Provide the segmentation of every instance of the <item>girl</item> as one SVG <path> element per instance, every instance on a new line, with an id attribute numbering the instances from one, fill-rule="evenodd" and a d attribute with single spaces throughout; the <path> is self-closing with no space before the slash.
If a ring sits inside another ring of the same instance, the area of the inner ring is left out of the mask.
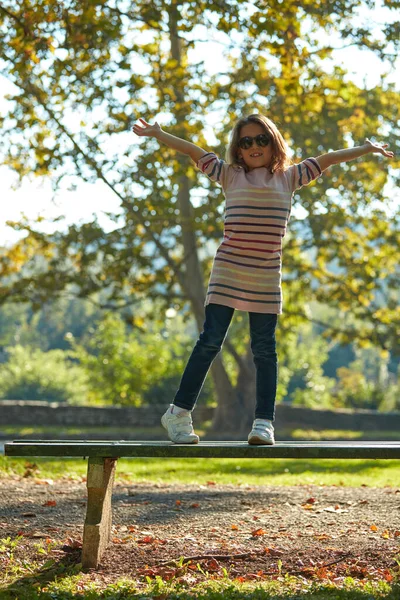
<path id="1" fill-rule="evenodd" d="M 152 136 L 177 151 L 189 155 L 199 169 L 211 179 L 221 185 L 226 197 L 224 228 L 224 238 L 216 253 L 209 282 L 205 305 L 205 320 L 202 332 L 189 359 L 173 402 L 162 417 L 161 421 L 172 441 L 178 443 L 198 443 L 199 437 L 194 433 L 191 414 L 212 361 L 221 349 L 235 309 L 249 312 L 251 345 L 256 371 L 256 395 L 255 418 L 247 440 L 249 444 L 274 444 L 275 401 L 277 382 L 277 360 L 275 334 L 278 314 L 282 314 L 281 268 L 282 242 L 290 215 L 293 192 L 317 178 L 331 165 L 351 160 L 371 152 L 378 152 L 388 157 L 393 157 L 393 153 L 385 149 L 389 144 L 378 145 L 367 139 L 362 146 L 330 152 L 316 157 L 307 158 L 298 164 L 292 164 L 285 141 L 274 123 L 263 115 L 253 114 L 237 121 L 233 129 L 225 161 L 193 144 L 163 131 L 158 123 L 151 125 L 141 118 L 141 125 L 135 124 L 132 131 L 139 136 Z"/>

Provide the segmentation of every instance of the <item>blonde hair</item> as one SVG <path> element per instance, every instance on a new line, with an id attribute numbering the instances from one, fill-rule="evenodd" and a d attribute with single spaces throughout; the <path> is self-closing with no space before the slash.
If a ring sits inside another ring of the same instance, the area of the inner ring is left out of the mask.
<path id="1" fill-rule="evenodd" d="M 269 119 L 263 115 L 259 114 L 253 114 L 246 117 L 242 117 L 236 122 L 232 131 L 230 141 L 226 151 L 226 162 L 233 166 L 242 167 L 248 172 L 248 168 L 242 159 L 238 156 L 241 127 L 250 123 L 258 123 L 271 138 L 272 150 L 272 160 L 268 167 L 271 173 L 279 172 L 283 172 L 293 163 L 288 154 L 288 149 L 285 140 L 274 123 Z"/>

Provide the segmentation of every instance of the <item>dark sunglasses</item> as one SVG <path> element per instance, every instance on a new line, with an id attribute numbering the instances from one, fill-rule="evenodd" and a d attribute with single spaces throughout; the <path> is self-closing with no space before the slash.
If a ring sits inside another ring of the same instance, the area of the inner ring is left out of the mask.
<path id="1" fill-rule="evenodd" d="M 247 149 L 251 148 L 253 144 L 253 140 L 255 140 L 257 145 L 261 147 L 265 147 L 270 143 L 271 139 L 267 134 L 260 134 L 254 137 L 246 136 L 240 139 L 238 143 L 239 147 L 242 149 Z"/>

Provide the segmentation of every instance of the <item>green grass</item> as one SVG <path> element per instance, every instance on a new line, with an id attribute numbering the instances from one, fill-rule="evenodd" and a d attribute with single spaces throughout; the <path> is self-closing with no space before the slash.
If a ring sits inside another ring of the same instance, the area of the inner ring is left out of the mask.
<path id="1" fill-rule="evenodd" d="M 71 436 L 85 439 L 89 437 L 120 439 L 132 439 L 136 437 L 140 439 L 154 439 L 159 438 L 166 439 L 164 429 L 159 426 L 142 428 L 138 427 L 86 427 L 24 426 L 3 426 L 0 431 L 1 437 L 10 439 L 24 437 L 42 437 L 60 439 L 67 438 Z M 278 436 L 280 440 L 294 439 L 299 440 L 312 440 L 316 441 L 325 440 L 386 440 L 397 441 L 399 437 L 399 431 L 390 431 L 332 430 L 299 429 L 278 429 Z M 195 425 L 196 431 L 203 440 L 211 426 L 211 420 Z"/>
<path id="2" fill-rule="evenodd" d="M 150 440 L 154 434 L 165 433 L 165 430 L 161 426 L 140 428 L 130 426 L 128 427 L 111 427 L 107 426 L 103 427 L 78 427 L 40 426 L 7 426 L 1 428 L 2 437 L 6 436 L 10 437 L 15 436 L 19 437 L 49 435 L 57 439 L 61 439 L 65 436 L 81 436 L 84 440 L 87 435 L 100 436 L 116 436 L 116 439 L 123 439 L 125 434 L 131 436 L 134 434 L 147 435 Z"/>
<path id="3" fill-rule="evenodd" d="M 282 432 L 281 439 L 289 438 L 300 440 L 311 440 L 315 441 L 328 440 L 376 440 L 399 441 L 399 431 L 386 431 L 382 432 L 381 430 L 362 431 L 358 430 L 315 430 L 295 429 Z"/>
<path id="4" fill-rule="evenodd" d="M 0 590 L 0 600 L 70 600 L 79 598 L 85 600 L 162 600 L 166 599 L 185 600 L 193 599 L 204 600 L 371 600 L 375 599 L 392 600 L 399 600 L 400 588 L 396 584 L 392 586 L 383 581 L 363 582 L 347 577 L 339 587 L 329 582 L 312 582 L 295 577 L 283 576 L 276 580 L 244 583 L 229 579 L 229 575 L 214 580 L 211 574 L 204 573 L 205 581 L 195 584 L 175 580 L 165 581 L 159 577 L 155 580 L 145 582 L 123 579 L 112 585 L 102 586 L 82 574 L 75 574 L 77 567 L 73 567 L 64 572 L 51 571 L 51 575 L 25 577 Z"/>
<path id="5" fill-rule="evenodd" d="M 298 459 L 294 460 L 236 459 L 176 459 L 136 458 L 134 459 L 119 459 L 117 467 L 117 480 L 162 483 L 206 483 L 211 480 L 221 484 L 250 485 L 301 485 L 308 484 L 358 487 L 362 485 L 371 485 L 375 487 L 400 486 L 400 471 L 399 460 L 308 460 Z M 15 458 L 0 456 L 0 476 L 15 475 L 25 475 L 27 462 L 37 464 L 37 470 L 31 470 L 37 477 L 57 479 L 66 475 L 78 478 L 86 474 L 88 460 L 68 458 L 63 459 L 33 458 Z"/>
<path id="6" fill-rule="evenodd" d="M 343 577 L 338 581 L 331 581 L 316 570 L 312 578 L 296 577 L 288 574 L 264 575 L 262 571 L 239 578 L 231 577 L 228 565 L 217 573 L 206 571 L 198 563 L 193 571 L 187 565 L 171 570 L 161 570 L 159 575 L 151 578 L 144 574 L 132 574 L 131 578 L 120 578 L 112 584 L 106 584 L 93 572 L 82 572 L 78 557 L 57 558 L 50 554 L 61 542 L 49 544 L 43 541 L 36 545 L 42 551 L 31 562 L 18 558 L 18 546 L 25 546 L 24 538 L 20 536 L 13 540 L 9 538 L 0 540 L 0 558 L 7 557 L 6 567 L 0 570 L 0 600 L 70 600 L 80 598 L 84 600 L 163 600 L 167 598 L 215 600 L 262 600 L 368 600 L 375 599 L 398 600 L 400 593 L 397 572 L 385 570 L 385 577 L 372 574 L 361 580 L 350 577 Z M 384 578 L 392 577 L 390 585 Z"/>

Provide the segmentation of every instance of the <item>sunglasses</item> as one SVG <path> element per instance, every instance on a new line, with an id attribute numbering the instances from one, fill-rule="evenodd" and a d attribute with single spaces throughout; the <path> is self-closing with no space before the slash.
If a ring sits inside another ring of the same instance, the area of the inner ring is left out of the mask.
<path id="1" fill-rule="evenodd" d="M 266 134 L 260 134 L 254 137 L 246 136 L 239 140 L 238 144 L 241 149 L 247 149 L 251 148 L 253 144 L 253 140 L 255 140 L 257 145 L 261 147 L 266 147 L 271 141 L 271 137 Z"/>

